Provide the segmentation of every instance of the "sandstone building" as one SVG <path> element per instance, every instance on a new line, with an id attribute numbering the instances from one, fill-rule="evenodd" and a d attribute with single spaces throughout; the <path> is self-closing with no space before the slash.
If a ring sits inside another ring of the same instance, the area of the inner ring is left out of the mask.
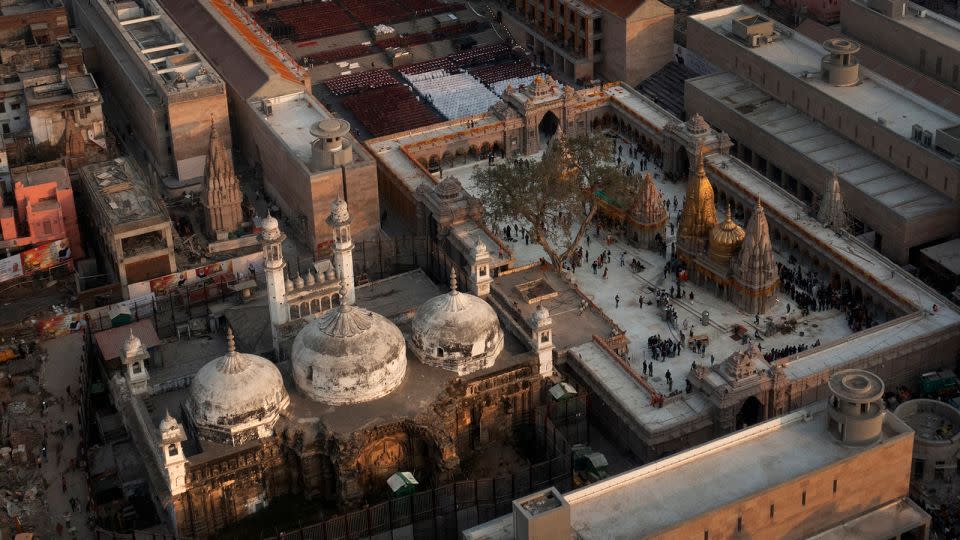
<path id="1" fill-rule="evenodd" d="M 816 404 L 566 494 L 540 493 L 514 501 L 514 513 L 465 531 L 466 540 L 558 537 L 573 534 L 582 539 L 621 538 L 665 539 L 670 538 L 703 538 L 708 540 L 745 537 L 797 539 L 882 538 L 927 539 L 931 517 L 908 498 L 914 430 L 882 406 L 883 382 L 870 372 L 843 369 L 830 377 L 831 397 L 829 403 Z"/>
<path id="2" fill-rule="evenodd" d="M 228 118 L 226 90 L 223 82 L 204 57 L 154 0 L 131 0 L 120 2 L 97 1 L 71 2 L 71 15 L 86 50 L 89 66 L 109 88 L 108 103 L 111 115 L 116 119 L 115 128 L 124 144 L 145 164 L 145 172 L 153 184 L 163 186 L 167 194 L 174 195 L 200 190 L 206 163 L 207 146 L 211 124 L 216 126 L 227 150 L 231 148 L 230 123 Z"/>
<path id="3" fill-rule="evenodd" d="M 560 76 L 567 80 L 588 81 L 602 76 L 609 80 L 619 80 L 634 85 L 645 79 L 671 60 L 673 52 L 674 9 L 656 0 L 634 2 L 622 0 L 557 1 L 535 0 L 506 0 L 500 2 L 502 19 L 514 38 Z"/>

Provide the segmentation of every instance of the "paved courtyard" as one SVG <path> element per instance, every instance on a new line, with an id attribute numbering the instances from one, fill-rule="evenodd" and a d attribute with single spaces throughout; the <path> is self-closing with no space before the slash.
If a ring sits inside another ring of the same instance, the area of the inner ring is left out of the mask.
<path id="1" fill-rule="evenodd" d="M 653 251 L 631 247 L 618 236 L 608 245 L 606 232 L 591 226 L 588 238 L 582 242 L 585 264 L 574 272 L 573 277 L 578 286 L 625 331 L 630 341 L 629 361 L 641 373 L 643 361 L 653 361 L 646 347 L 647 339 L 653 335 L 678 340 L 679 330 L 709 337 L 709 345 L 702 355 L 687 348 L 673 358 L 659 359 L 654 364 L 654 375 L 651 381 L 658 390 L 668 394 L 669 385 L 664 375 L 669 369 L 675 383 L 682 389 L 682 380 L 694 362 L 710 363 L 711 355 L 718 363 L 746 346 L 731 336 L 734 325 L 744 325 L 752 339 L 758 329 L 762 334 L 768 318 L 777 325 L 791 318 L 797 322 L 794 331 L 785 334 L 779 333 L 754 339 L 764 351 L 800 345 L 812 346 L 818 339 L 823 344 L 851 334 L 844 313 L 834 309 L 813 312 L 802 317 L 789 297 L 777 292 L 775 306 L 761 318 L 761 325 L 756 324 L 755 315 L 740 311 L 736 306 L 689 282 L 683 284 L 684 298 L 671 300 L 677 311 L 677 330 L 667 324 L 655 302 L 654 289 L 669 290 L 675 283 L 671 275 L 664 277 L 663 271 L 666 259 Z M 669 223 L 677 224 L 679 216 L 678 205 L 673 204 L 674 198 L 681 204 L 687 187 L 686 182 L 667 182 L 661 170 L 653 165 L 647 166 L 664 198 L 670 200 Z M 547 256 L 539 245 L 515 241 L 509 242 L 518 265 L 536 261 Z M 444 175 L 457 175 L 465 189 L 475 194 L 472 176 L 475 167 L 487 167 L 485 162 L 478 165 L 467 165 L 445 170 Z M 611 254 L 607 279 L 602 278 L 603 268 L 594 274 L 589 263 L 599 256 L 602 249 L 609 249 Z M 630 263 L 634 258 L 646 268 L 640 272 L 631 272 Z M 774 252 L 781 263 L 787 263 L 790 253 Z M 717 208 L 718 221 L 725 218 L 726 208 Z M 701 315 L 709 312 L 709 324 L 701 325 Z M 667 244 L 672 244 L 674 238 L 667 226 Z M 624 165 L 633 162 L 624 150 Z M 645 302 L 642 308 L 638 301 L 641 294 Z M 626 264 L 620 267 L 621 254 Z M 615 299 L 619 294 L 619 308 Z"/>

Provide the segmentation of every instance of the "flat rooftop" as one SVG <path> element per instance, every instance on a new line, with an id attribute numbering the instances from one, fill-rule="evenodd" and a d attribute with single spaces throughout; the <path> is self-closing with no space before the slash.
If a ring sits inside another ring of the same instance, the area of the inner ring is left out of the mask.
<path id="1" fill-rule="evenodd" d="M 960 54 L 960 22 L 913 2 L 907 2 L 907 9 L 906 16 L 898 18 L 886 17 L 887 19 L 912 30 L 917 33 L 942 44 Z M 864 8 L 869 9 L 867 2 L 860 0 L 849 0 L 854 3 Z M 923 17 L 918 16 L 921 11 L 925 13 Z"/>
<path id="2" fill-rule="evenodd" d="M 0 7 L 0 16 L 21 16 L 38 11 L 55 8 L 63 8 L 62 0 L 20 0 L 13 3 Z"/>
<path id="3" fill-rule="evenodd" d="M 821 70 L 821 59 L 828 53 L 820 44 L 797 32 L 776 26 L 780 34 L 776 41 L 753 48 L 747 46 L 733 35 L 732 20 L 743 16 L 762 15 L 757 11 L 743 5 L 693 15 L 689 18 L 740 45 L 744 53 L 751 54 L 774 66 L 802 80 L 809 86 L 867 117 L 872 119 L 883 118 L 886 128 L 909 140 L 913 124 L 919 124 L 931 132 L 960 124 L 960 117 L 877 75 L 861 66 L 861 84 L 845 87 L 833 86 L 816 76 Z"/>
<path id="4" fill-rule="evenodd" d="M 52 182 L 56 183 L 59 189 L 66 189 L 71 188 L 69 173 L 65 167 L 57 166 L 38 170 L 14 171 L 12 177 L 14 183 L 21 183 L 25 186 L 35 186 Z"/>
<path id="5" fill-rule="evenodd" d="M 259 116 L 294 155 L 309 171 L 312 151 L 312 142 L 317 139 L 310 131 L 315 124 L 333 116 L 315 98 L 304 91 L 299 91 L 291 94 L 263 99 L 252 99 L 248 103 Z M 353 158 L 354 162 L 364 160 L 365 152 L 353 138 L 351 133 L 344 140 L 354 145 Z"/>
<path id="6" fill-rule="evenodd" d="M 745 118 L 762 131 L 828 170 L 834 170 L 845 183 L 857 189 L 904 218 L 909 219 L 955 210 L 955 205 L 951 199 L 923 182 L 882 161 L 873 154 L 800 111 L 777 100 L 748 81 L 730 72 L 723 72 L 687 80 L 687 84 L 696 88 L 736 114 Z"/>
<path id="7" fill-rule="evenodd" d="M 936 262 L 955 275 L 960 275 L 960 239 L 954 239 L 949 241 L 922 249 L 921 252 L 927 257 Z"/>
<path id="8" fill-rule="evenodd" d="M 584 540 L 615 538 L 637 538 L 663 531 L 771 488 L 893 442 L 900 437 L 913 437 L 913 432 L 891 413 L 884 413 L 883 440 L 876 445 L 864 448 L 843 446 L 828 432 L 825 403 L 815 405 L 738 432 L 563 495 L 571 509 L 571 528 Z M 513 539 L 513 515 L 507 515 L 465 532 L 466 538 Z"/>
<path id="9" fill-rule="evenodd" d="M 128 158 L 122 157 L 116 159 L 86 166 L 81 169 L 81 178 L 85 185 L 86 192 L 98 210 L 112 226 L 135 224 L 148 225 L 170 221 L 162 200 L 151 190 L 148 183 L 137 168 L 133 166 Z"/>

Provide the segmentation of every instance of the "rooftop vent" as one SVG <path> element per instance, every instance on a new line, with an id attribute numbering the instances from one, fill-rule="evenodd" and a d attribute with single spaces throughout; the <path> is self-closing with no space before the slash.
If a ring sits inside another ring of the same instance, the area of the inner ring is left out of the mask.
<path id="1" fill-rule="evenodd" d="M 844 38 L 833 38 L 824 41 L 822 45 L 828 54 L 821 59 L 821 73 L 824 81 L 834 86 L 852 86 L 860 83 L 859 62 L 855 55 L 860 49 L 860 43 Z"/>
<path id="2" fill-rule="evenodd" d="M 882 380 L 873 373 L 862 370 L 848 369 L 833 374 L 828 381 L 828 386 L 832 394 L 828 411 L 828 430 L 841 444 L 849 446 L 868 446 L 880 440 L 882 436 L 883 414 L 882 402 L 884 387 Z"/>
<path id="3" fill-rule="evenodd" d="M 570 506 L 554 487 L 546 489 L 518 499 L 513 501 L 514 537 L 518 540 L 558 539 L 570 538 L 571 532 Z"/>

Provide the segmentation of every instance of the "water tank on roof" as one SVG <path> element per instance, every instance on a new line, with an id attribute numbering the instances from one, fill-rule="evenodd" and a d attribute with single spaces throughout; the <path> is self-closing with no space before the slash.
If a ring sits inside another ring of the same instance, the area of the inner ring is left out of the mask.
<path id="1" fill-rule="evenodd" d="M 347 137 L 350 131 L 350 124 L 344 120 L 335 118 L 327 118 L 313 125 L 310 130 L 311 134 L 316 137 L 311 146 L 311 168 L 315 170 L 324 170 L 346 165 L 352 162 L 352 147 Z"/>

